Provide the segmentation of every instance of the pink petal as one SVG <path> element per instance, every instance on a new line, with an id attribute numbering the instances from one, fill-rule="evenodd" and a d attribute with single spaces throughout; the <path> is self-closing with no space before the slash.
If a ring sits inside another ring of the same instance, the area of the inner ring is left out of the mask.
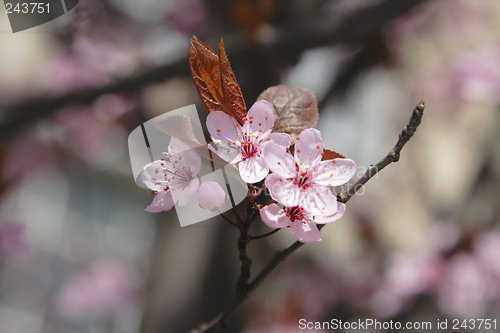
<path id="1" fill-rule="evenodd" d="M 165 164 L 163 160 L 157 160 L 150 163 L 143 167 L 143 171 L 141 177 L 144 184 L 149 188 L 153 190 L 158 191 L 163 189 L 168 186 L 166 178 L 164 174 L 164 166 L 162 166 L 162 163 Z"/>
<path id="2" fill-rule="evenodd" d="M 319 215 L 314 217 L 314 222 L 322 224 L 334 222 L 342 217 L 345 211 L 346 205 L 342 203 L 338 202 L 337 205 L 337 211 L 335 214 L 328 216 L 319 216 Z"/>
<path id="3" fill-rule="evenodd" d="M 177 144 L 179 143 L 177 139 L 172 138 L 171 143 L 169 146 L 169 153 L 171 156 L 169 159 L 170 162 L 177 161 L 176 166 L 177 168 L 181 168 L 185 167 L 190 169 L 192 176 L 196 176 L 200 172 L 202 165 L 201 158 L 197 152 L 193 150 L 187 150 L 183 151 L 177 150 L 179 148 L 172 148 L 171 150 L 172 143 Z"/>
<path id="4" fill-rule="evenodd" d="M 255 183 L 260 181 L 264 179 L 269 173 L 269 169 L 263 158 L 260 156 L 253 156 L 242 161 L 238 166 L 241 178 L 244 182 L 249 183 Z"/>
<path id="5" fill-rule="evenodd" d="M 187 144 L 180 140 L 172 136 L 168 147 L 168 153 L 172 155 L 175 155 L 180 153 L 181 152 L 191 150 L 191 147 Z"/>
<path id="6" fill-rule="evenodd" d="M 190 201 L 194 196 L 197 192 L 199 187 L 199 182 L 198 178 L 195 178 L 188 183 L 184 188 L 180 188 L 174 191 L 172 188 L 172 194 L 174 201 L 174 202 L 178 202 L 178 205 L 182 207 L 183 206 L 190 202 Z"/>
<path id="7" fill-rule="evenodd" d="M 260 100 L 255 102 L 248 112 L 247 116 L 248 120 L 244 123 L 245 127 L 249 133 L 253 133 L 259 135 L 260 137 L 267 138 L 271 133 L 274 122 L 273 108 L 266 100 Z"/>
<path id="8" fill-rule="evenodd" d="M 295 166 L 295 162 L 291 154 L 287 153 L 283 148 L 272 143 L 264 144 L 262 151 L 262 155 L 266 163 L 271 171 L 277 175 L 284 178 L 291 178 L 295 176 L 296 172 Z"/>
<path id="9" fill-rule="evenodd" d="M 315 186 L 308 189 L 305 193 L 307 193 L 307 196 L 302 196 L 301 200 L 300 200 L 305 209 L 313 215 L 329 216 L 334 214 L 338 211 L 337 204 L 337 197 L 332 193 L 328 187 L 319 186 Z"/>
<path id="10" fill-rule="evenodd" d="M 198 190 L 198 201 L 200 206 L 205 209 L 212 210 L 221 206 L 225 201 L 227 197 L 226 194 L 222 188 L 217 182 L 211 181 L 204 181 L 200 186 Z"/>
<path id="11" fill-rule="evenodd" d="M 188 116 L 184 115 L 174 115 L 161 120 L 154 124 L 155 127 L 170 135 L 172 139 L 176 138 L 177 141 L 182 142 L 183 147 L 188 147 L 182 150 L 199 147 L 201 145 L 197 139 L 195 133 L 195 129 L 191 120 Z M 200 128 L 196 127 L 197 132 L 201 132 Z"/>
<path id="12" fill-rule="evenodd" d="M 274 144 L 284 148 L 289 148 L 290 146 L 291 139 L 290 135 L 289 135 L 285 133 L 271 133 L 269 137 L 270 139 L 270 141 L 268 142 L 274 143 Z"/>
<path id="13" fill-rule="evenodd" d="M 234 142 L 239 141 L 237 134 L 238 134 L 237 127 L 238 122 L 232 117 L 221 111 L 212 111 L 207 117 L 206 125 L 208 130 L 213 138 L 225 142 Z"/>
<path id="14" fill-rule="evenodd" d="M 323 161 L 318 164 L 315 168 L 317 175 L 314 180 L 316 184 L 327 186 L 336 186 L 344 184 L 350 180 L 356 172 L 357 168 L 355 162 L 349 159 L 344 159 L 338 158 L 336 159 Z"/>
<path id="15" fill-rule="evenodd" d="M 321 134 L 318 130 L 311 128 L 312 129 L 307 129 L 301 132 L 298 137 L 295 144 L 295 159 L 298 165 L 302 163 L 310 165 L 317 165 L 321 160 L 321 155 L 324 149 Z"/>
<path id="16" fill-rule="evenodd" d="M 265 224 L 271 228 L 280 228 L 290 226 L 291 222 L 282 209 L 276 204 L 272 204 L 265 207 L 260 210 L 260 215 L 262 220 Z"/>
<path id="17" fill-rule="evenodd" d="M 314 242 L 321 241 L 322 237 L 315 223 L 306 221 L 296 221 L 291 224 L 291 228 L 294 235 L 297 240 L 303 243 L 310 243 Z"/>
<path id="18" fill-rule="evenodd" d="M 242 157 L 240 153 L 240 147 L 232 144 L 230 146 L 216 139 L 215 143 L 218 143 L 217 148 L 218 149 L 214 148 L 210 143 L 208 146 L 209 149 L 216 154 L 221 158 L 227 162 L 231 164 L 235 164 L 240 161 Z"/>
<path id="19" fill-rule="evenodd" d="M 163 211 L 167 211 L 171 209 L 173 207 L 174 203 L 171 192 L 169 191 L 159 191 L 153 200 L 151 204 L 146 207 L 145 211 L 152 213 L 155 213 Z"/>
<path id="20" fill-rule="evenodd" d="M 283 205 L 289 207 L 293 207 L 299 205 L 301 196 L 301 190 L 290 180 L 285 179 L 287 178 L 282 178 L 275 174 L 271 174 L 267 176 L 265 183 L 269 190 L 271 197 L 276 200 Z"/>

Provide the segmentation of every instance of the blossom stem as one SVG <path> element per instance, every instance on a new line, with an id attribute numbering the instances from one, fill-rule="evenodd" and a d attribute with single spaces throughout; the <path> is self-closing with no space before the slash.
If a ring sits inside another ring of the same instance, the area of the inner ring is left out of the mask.
<path id="1" fill-rule="evenodd" d="M 272 231 L 265 234 L 260 235 L 256 236 L 253 236 L 249 235 L 248 238 L 249 241 L 254 240 L 261 239 L 272 235 L 276 233 L 282 229 L 280 228 L 279 228 L 272 230 Z"/>
<path id="2" fill-rule="evenodd" d="M 220 216 L 221 215 L 223 219 L 233 226 L 239 229 L 242 227 L 240 224 L 237 224 L 233 222 L 223 214 L 221 212 Z"/>
<path id="3" fill-rule="evenodd" d="M 231 208 L 231 211 L 236 218 L 239 224 L 242 225 L 243 225 L 243 221 L 242 219 L 234 208 Z"/>
<path id="4" fill-rule="evenodd" d="M 243 294 L 239 292 L 227 309 L 209 323 L 201 325 L 198 329 L 192 331 L 192 333 L 211 333 L 218 332 L 228 325 L 230 319 L 244 302 L 260 285 L 278 265 L 286 259 L 286 258 L 305 244 L 297 241 L 285 249 L 275 254 L 275 255 L 264 268 L 251 282 L 247 284 Z M 415 108 L 408 124 L 400 135 L 398 141 L 389 154 L 373 167 L 369 168 L 365 174 L 348 190 L 338 195 L 338 201 L 345 203 L 350 200 L 357 191 L 376 174 L 388 165 L 399 160 L 400 153 L 405 144 L 409 141 L 414 134 L 422 119 L 425 104 L 422 100 Z M 317 229 L 321 229 L 325 225 L 320 225 Z"/>
<path id="5" fill-rule="evenodd" d="M 252 260 L 248 257 L 247 250 L 246 252 L 249 238 L 248 233 L 250 226 L 255 219 L 258 213 L 258 211 L 252 204 L 249 208 L 246 203 L 245 206 L 247 212 L 246 216 L 247 216 L 245 223 L 240 230 L 240 237 L 238 238 L 238 242 L 239 258 L 241 262 L 240 275 L 237 281 L 236 287 L 236 291 L 238 295 L 245 295 L 248 291 L 249 286 L 248 282 L 250 278 L 251 271 L 250 271 Z M 248 200 L 248 196 L 245 200 L 245 204 Z"/>

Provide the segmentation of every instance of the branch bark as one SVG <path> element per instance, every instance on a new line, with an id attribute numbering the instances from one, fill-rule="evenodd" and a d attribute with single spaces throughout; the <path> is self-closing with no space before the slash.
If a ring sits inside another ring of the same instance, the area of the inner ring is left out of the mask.
<path id="1" fill-rule="evenodd" d="M 253 293 L 275 268 L 289 256 L 305 244 L 297 241 L 290 246 L 276 254 L 248 286 L 245 293 L 241 294 L 237 294 L 233 301 L 228 308 L 210 322 L 206 324 L 202 324 L 199 328 L 193 330 L 189 333 L 215 333 L 226 327 L 230 319 L 249 296 Z M 343 192 L 337 195 L 339 202 L 347 203 L 359 189 L 363 187 L 370 179 L 388 165 L 399 160 L 401 151 L 405 145 L 415 133 L 421 122 L 425 106 L 424 100 L 415 107 L 409 122 L 402 131 L 396 144 L 392 150 L 381 160 L 375 166 L 371 166 L 359 180 L 345 192 Z M 326 225 L 322 224 L 317 228 L 321 229 Z"/>

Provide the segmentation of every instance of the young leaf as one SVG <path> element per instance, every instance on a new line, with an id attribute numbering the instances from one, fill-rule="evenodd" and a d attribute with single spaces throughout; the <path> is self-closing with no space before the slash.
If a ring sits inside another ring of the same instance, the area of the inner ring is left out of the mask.
<path id="1" fill-rule="evenodd" d="M 217 56 L 209 47 L 193 36 L 191 40 L 191 45 L 189 55 L 189 60 L 192 77 L 198 93 L 208 115 L 211 111 L 222 111 L 236 118 L 242 125 L 247 112 L 240 88 L 236 80 L 224 50 L 224 45 L 221 40 L 220 47 L 220 56 Z"/>
<path id="2" fill-rule="evenodd" d="M 295 139 L 299 133 L 308 128 L 314 128 L 319 118 L 317 98 L 312 91 L 294 86 L 288 85 L 279 85 L 268 88 L 260 95 L 257 100 L 265 100 L 274 106 L 274 117 L 275 119 L 274 132 L 281 132 L 289 134 L 292 138 L 291 144 L 295 144 Z"/>
<path id="3" fill-rule="evenodd" d="M 324 149 L 322 156 L 322 161 L 326 160 L 330 160 L 338 158 L 344 158 L 346 157 L 334 151 L 328 149 Z"/>
<path id="4" fill-rule="evenodd" d="M 223 111 L 222 105 L 223 97 L 220 74 L 219 61 L 218 57 L 209 47 L 193 36 L 191 40 L 191 44 L 189 54 L 189 61 L 192 77 L 196 88 L 202 102 L 207 113 L 218 110 Z"/>
<path id="5" fill-rule="evenodd" d="M 219 57 L 220 71 L 222 82 L 222 88 L 224 97 L 225 105 L 229 106 L 231 111 L 230 115 L 234 115 L 238 121 L 242 124 L 244 123 L 243 119 L 245 118 L 247 112 L 244 100 L 239 86 L 236 80 L 228 60 L 224 48 L 224 44 L 222 39 L 219 45 Z"/>

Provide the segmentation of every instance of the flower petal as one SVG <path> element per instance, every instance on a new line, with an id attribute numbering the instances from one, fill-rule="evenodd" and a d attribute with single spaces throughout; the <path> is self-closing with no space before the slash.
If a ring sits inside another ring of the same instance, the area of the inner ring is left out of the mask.
<path id="1" fill-rule="evenodd" d="M 321 162 L 315 167 L 315 171 L 317 175 L 314 180 L 316 184 L 327 186 L 336 186 L 344 184 L 350 180 L 356 172 L 357 167 L 354 161 L 347 159 L 338 158 L 331 160 L 326 160 Z"/>
<path id="2" fill-rule="evenodd" d="M 322 237 L 315 223 L 306 221 L 296 221 L 291 224 L 291 229 L 294 235 L 297 240 L 303 243 L 310 243 L 314 242 L 321 241 Z"/>
<path id="3" fill-rule="evenodd" d="M 200 206 L 205 209 L 212 210 L 218 208 L 223 205 L 227 197 L 227 196 L 223 189 L 217 182 L 211 181 L 205 181 L 199 186 L 198 193 L 198 201 Z"/>
<path id="4" fill-rule="evenodd" d="M 321 161 L 321 154 L 324 150 L 322 137 L 320 132 L 316 129 L 311 128 L 305 130 L 301 132 L 297 138 L 295 145 L 295 159 L 298 165 L 302 163 L 315 166 Z"/>
<path id="5" fill-rule="evenodd" d="M 293 207 L 299 205 L 301 196 L 301 191 L 297 186 L 293 184 L 293 181 L 280 177 L 276 174 L 271 174 L 267 176 L 265 183 L 269 190 L 271 197 L 283 205 L 289 207 Z"/>
<path id="6" fill-rule="evenodd" d="M 176 189 L 175 192 L 172 188 L 172 194 L 174 201 L 174 202 L 178 203 L 179 206 L 185 206 L 194 196 L 197 192 L 199 187 L 199 182 L 198 178 L 193 178 L 195 179 L 191 180 L 187 186 Z"/>
<path id="7" fill-rule="evenodd" d="M 240 147 L 237 145 L 232 145 L 234 144 L 229 145 L 219 140 L 213 140 L 216 144 L 217 149 L 210 144 L 208 146 L 209 150 L 210 150 L 216 154 L 221 158 L 227 162 L 231 164 L 235 164 L 241 160 L 242 158 L 240 151 Z"/>
<path id="8" fill-rule="evenodd" d="M 334 214 L 338 211 L 337 204 L 337 197 L 332 193 L 328 187 L 320 186 L 315 186 L 307 189 L 307 196 L 301 200 L 301 202 L 305 209 L 310 213 L 315 216 L 319 215 L 322 216 L 329 216 Z"/>
<path id="9" fill-rule="evenodd" d="M 143 167 L 143 171 L 141 177 L 144 184 L 149 188 L 156 191 L 159 191 L 163 189 L 168 186 L 167 180 L 164 171 L 164 166 L 165 162 L 162 160 L 157 160 L 150 163 Z"/>
<path id="10" fill-rule="evenodd" d="M 221 111 L 212 111 L 207 117 L 206 125 L 208 130 L 213 138 L 217 140 L 220 140 L 226 143 L 229 142 L 235 142 L 239 140 L 237 135 L 238 133 L 237 126 L 238 122 L 232 117 Z"/>
<path id="11" fill-rule="evenodd" d="M 197 176 L 201 169 L 202 165 L 201 157 L 196 151 L 192 150 L 185 150 L 187 151 L 182 151 L 176 154 L 171 154 L 171 157 L 168 159 L 172 162 L 177 160 L 176 167 L 180 169 L 189 168 L 193 177 Z M 169 151 L 170 154 L 170 148 Z"/>
<path id="12" fill-rule="evenodd" d="M 269 173 L 269 169 L 263 158 L 260 156 L 254 156 L 241 161 L 238 166 L 241 178 L 244 182 L 249 183 L 255 183 L 260 181 L 264 179 Z"/>
<path id="13" fill-rule="evenodd" d="M 322 224 L 334 222 L 342 217 L 345 211 L 346 205 L 342 203 L 338 202 L 337 205 L 337 211 L 335 214 L 328 216 L 319 216 L 319 215 L 314 217 L 314 222 Z"/>
<path id="14" fill-rule="evenodd" d="M 265 207 L 260 210 L 260 215 L 262 220 L 265 224 L 271 228 L 281 228 L 285 227 L 290 226 L 291 222 L 289 218 L 286 215 L 283 209 L 282 209 L 276 204 L 272 204 Z"/>
<path id="15" fill-rule="evenodd" d="M 272 172 L 281 177 L 288 178 L 294 177 L 296 173 L 295 162 L 291 154 L 287 153 L 283 148 L 272 143 L 268 143 L 263 146 L 262 155 L 266 163 Z"/>
<path id="16" fill-rule="evenodd" d="M 169 191 L 159 191 L 156 195 L 151 204 L 146 207 L 145 211 L 152 213 L 155 213 L 163 211 L 167 211 L 171 209 L 174 205 L 174 203 L 171 192 Z"/>
<path id="17" fill-rule="evenodd" d="M 244 125 L 248 125 L 244 127 L 248 132 L 249 134 L 252 133 L 262 138 L 267 138 L 271 133 L 274 123 L 273 107 L 266 100 L 260 100 L 255 102 L 248 112 L 247 116 L 247 120 Z"/>
<path id="18" fill-rule="evenodd" d="M 269 137 L 270 139 L 270 141 L 268 142 L 274 143 L 274 144 L 284 148 L 289 148 L 290 146 L 291 139 L 290 135 L 289 135 L 285 133 L 271 133 Z"/>

